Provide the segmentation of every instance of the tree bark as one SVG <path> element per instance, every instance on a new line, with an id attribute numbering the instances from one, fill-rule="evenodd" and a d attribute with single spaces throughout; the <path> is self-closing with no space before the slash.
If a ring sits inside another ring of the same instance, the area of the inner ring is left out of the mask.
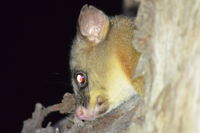
<path id="1" fill-rule="evenodd" d="M 200 108 L 200 0 L 191 0 L 187 1 L 183 0 L 145 0 L 140 2 L 142 2 L 136 22 L 138 29 L 135 33 L 136 37 L 135 43 L 140 51 L 142 51 L 145 62 L 141 64 L 145 70 L 145 77 L 146 81 L 144 101 L 145 105 L 145 120 L 143 124 L 143 129 L 142 133 L 200 133 L 200 113 L 199 115 Z"/>

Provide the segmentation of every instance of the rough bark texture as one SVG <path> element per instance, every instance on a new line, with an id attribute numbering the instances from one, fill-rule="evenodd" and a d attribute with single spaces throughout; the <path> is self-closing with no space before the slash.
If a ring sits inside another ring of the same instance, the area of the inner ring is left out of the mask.
<path id="1" fill-rule="evenodd" d="M 144 55 L 146 75 L 145 100 L 145 106 L 146 110 L 145 115 L 145 121 L 143 124 L 143 132 L 148 133 L 200 133 L 200 113 L 199 115 L 200 108 L 200 0 L 191 0 L 187 1 L 183 0 L 147 0 L 142 2 L 142 6 L 136 21 L 138 29 L 136 33 L 137 45 Z M 145 47 L 139 47 L 141 45 Z"/>
<path id="2" fill-rule="evenodd" d="M 142 57 L 138 66 L 138 74 L 144 73 L 145 77 L 145 90 L 144 101 L 137 97 L 133 98 L 123 105 L 106 116 L 91 123 L 76 121 L 74 119 L 74 122 L 70 129 L 65 128 L 61 133 L 87 133 L 91 132 L 114 133 L 118 132 L 147 133 L 200 133 L 200 62 L 200 0 L 143 0 L 139 9 L 136 21 L 137 30 L 135 32 L 135 40 L 133 40 L 133 44 L 138 50 L 142 52 Z M 38 117 L 37 122 L 39 123 L 35 123 L 34 116 L 40 116 L 41 112 L 38 108 L 32 119 L 25 122 L 22 133 L 30 133 L 34 132 L 39 133 L 46 133 L 59 132 L 49 126 L 47 128 L 41 129 L 41 120 L 46 116 Z M 67 113 L 67 109 L 60 109 Z"/>

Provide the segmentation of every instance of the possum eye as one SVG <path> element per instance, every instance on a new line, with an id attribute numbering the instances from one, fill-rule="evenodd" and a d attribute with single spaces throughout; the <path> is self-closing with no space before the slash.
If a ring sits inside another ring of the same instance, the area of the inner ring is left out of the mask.
<path id="1" fill-rule="evenodd" d="M 74 80 L 75 80 L 77 85 L 78 85 L 79 88 L 85 88 L 87 85 L 87 74 L 83 72 L 79 72 L 81 71 L 77 72 L 76 72 L 74 76 Z"/>

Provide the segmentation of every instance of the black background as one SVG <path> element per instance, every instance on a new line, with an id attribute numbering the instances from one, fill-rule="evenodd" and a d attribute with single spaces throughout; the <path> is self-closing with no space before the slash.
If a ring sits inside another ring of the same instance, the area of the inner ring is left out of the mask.
<path id="1" fill-rule="evenodd" d="M 23 120 L 30 118 L 34 109 L 35 103 L 39 102 L 46 106 L 60 102 L 64 93 L 66 92 L 70 92 L 72 88 L 70 83 L 69 60 L 69 53 L 73 38 L 75 36 L 76 28 L 76 23 L 81 7 L 85 4 L 91 4 L 101 9 L 109 15 L 121 14 L 121 0 L 110 1 L 106 0 L 36 0 L 32 1 L 28 0 L 22 1 L 8 1 L 2 9 L 1 22 L 2 20 L 1 30 L 3 33 L 1 45 L 1 60 L 0 60 L 2 69 L 1 76 L 2 77 L 0 90 L 1 90 L 1 114 L 0 118 L 1 124 L 1 132 L 8 133 L 16 133 L 20 132 L 23 124 Z M 61 116 L 55 113 L 49 116 L 46 120 L 58 120 Z"/>

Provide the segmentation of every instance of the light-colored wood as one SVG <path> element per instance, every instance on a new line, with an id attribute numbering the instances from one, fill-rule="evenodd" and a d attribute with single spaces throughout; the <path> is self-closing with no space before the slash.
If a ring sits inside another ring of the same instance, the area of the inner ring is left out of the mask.
<path id="1" fill-rule="evenodd" d="M 143 58 L 145 61 L 141 65 L 145 70 L 145 75 L 146 83 L 144 100 L 146 113 L 145 114 L 145 119 L 141 133 L 200 133 L 200 59 L 200 0 L 143 0 L 136 22 L 138 29 L 135 33 L 136 40 L 134 41 L 138 49 L 143 52 Z"/>

